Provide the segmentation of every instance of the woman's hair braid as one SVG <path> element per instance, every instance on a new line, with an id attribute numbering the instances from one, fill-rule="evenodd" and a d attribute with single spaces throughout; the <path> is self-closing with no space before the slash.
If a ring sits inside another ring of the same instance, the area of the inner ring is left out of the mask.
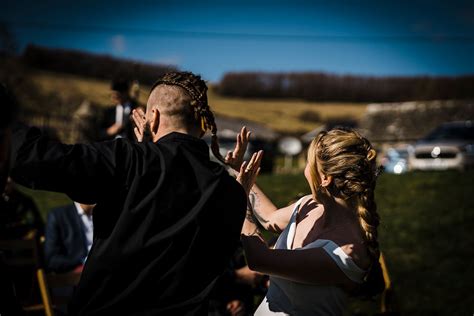
<path id="1" fill-rule="evenodd" d="M 333 178 L 332 184 L 328 189 L 329 194 L 345 199 L 356 206 L 360 226 L 364 234 L 364 239 L 372 259 L 378 261 L 379 253 L 378 235 L 377 231 L 380 221 L 374 197 L 375 186 L 378 173 L 376 169 L 376 153 L 368 140 L 352 129 L 337 128 L 326 132 L 322 132 L 313 140 L 308 153 L 312 182 L 311 187 L 314 195 L 316 195 L 320 186 L 316 161 L 320 164 L 320 172 Z"/>

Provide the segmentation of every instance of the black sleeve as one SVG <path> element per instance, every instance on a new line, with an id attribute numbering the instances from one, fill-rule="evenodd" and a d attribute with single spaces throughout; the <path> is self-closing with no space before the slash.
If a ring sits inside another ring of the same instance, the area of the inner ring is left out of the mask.
<path id="1" fill-rule="evenodd" d="M 29 128 L 19 125 L 13 129 L 11 167 L 10 174 L 15 182 L 30 188 L 66 193 L 75 201 L 87 204 L 92 204 L 105 194 L 116 191 L 123 182 L 122 178 L 126 173 L 131 144 L 124 140 L 119 140 L 99 143 L 66 145 L 49 139 L 36 128 Z"/>
<path id="2" fill-rule="evenodd" d="M 63 237 L 61 236 L 59 224 L 54 212 L 50 212 L 47 219 L 45 241 L 44 245 L 44 249 L 45 261 L 48 269 L 54 271 L 66 271 L 71 270 L 82 263 L 81 259 L 76 256 L 69 256 L 65 254 L 64 243 Z"/>

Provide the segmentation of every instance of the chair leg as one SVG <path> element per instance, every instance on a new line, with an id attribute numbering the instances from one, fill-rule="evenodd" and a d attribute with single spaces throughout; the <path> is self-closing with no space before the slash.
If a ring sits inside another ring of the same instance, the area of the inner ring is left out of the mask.
<path id="1" fill-rule="evenodd" d="M 54 311 L 53 311 L 51 298 L 48 287 L 46 281 L 45 274 L 43 269 L 38 269 L 37 272 L 37 276 L 41 294 L 46 316 L 54 316 Z"/>

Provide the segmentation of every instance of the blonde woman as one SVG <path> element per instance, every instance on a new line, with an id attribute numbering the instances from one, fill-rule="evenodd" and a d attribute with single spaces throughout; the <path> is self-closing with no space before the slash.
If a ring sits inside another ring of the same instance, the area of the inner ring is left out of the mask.
<path id="1" fill-rule="evenodd" d="M 304 172 L 312 193 L 286 208 L 278 209 L 254 183 L 258 173 L 262 152 L 254 154 L 248 164 L 244 162 L 240 169 L 238 180 L 249 195 L 249 205 L 241 236 L 249 267 L 253 270 L 270 275 L 270 285 L 267 295 L 254 315 L 342 315 L 346 308 L 348 294 L 358 291 L 366 280 L 369 272 L 378 264 L 379 252 L 377 237 L 377 228 L 379 220 L 374 199 L 374 191 L 377 174 L 375 163 L 376 153 L 367 139 L 352 130 L 335 129 L 318 135 L 312 142 L 309 148 L 307 165 Z M 256 223 L 257 219 L 268 230 L 280 233 L 274 249 L 270 249 L 261 236 Z"/>

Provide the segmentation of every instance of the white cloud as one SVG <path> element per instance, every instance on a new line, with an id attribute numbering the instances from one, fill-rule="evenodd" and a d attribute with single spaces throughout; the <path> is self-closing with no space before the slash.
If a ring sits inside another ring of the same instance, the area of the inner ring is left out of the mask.
<path id="1" fill-rule="evenodd" d="M 126 44 L 125 37 L 122 35 L 116 35 L 111 38 L 110 43 L 113 53 L 121 53 L 125 50 L 126 46 Z"/>

